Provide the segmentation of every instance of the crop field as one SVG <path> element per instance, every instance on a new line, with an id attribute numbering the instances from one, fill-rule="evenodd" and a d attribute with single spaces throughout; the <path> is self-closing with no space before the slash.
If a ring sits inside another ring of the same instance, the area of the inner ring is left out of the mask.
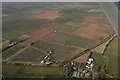
<path id="1" fill-rule="evenodd" d="M 5 19 L 3 16 L 3 29 L 2 27 L 3 33 L 3 37 L 7 39 L 11 39 L 15 38 L 21 34 L 25 33 L 25 32 L 30 30 L 41 25 L 41 24 L 45 22 L 43 20 L 33 19 L 29 19 L 27 16 L 26 18 L 24 14 L 24 17 L 20 17 L 23 15 L 8 15 L 10 16 L 5 16 Z"/>
<path id="2" fill-rule="evenodd" d="M 17 51 L 24 47 L 23 45 L 19 44 L 20 45 L 16 45 L 8 49 L 3 52 L 2 51 L 2 55 L 3 59 L 5 59 L 9 57 L 17 52 L 19 52 Z"/>
<path id="3" fill-rule="evenodd" d="M 9 78 L 20 78 L 18 77 L 23 78 L 36 78 L 34 77 L 39 78 L 46 78 L 47 77 L 48 78 L 53 77 L 51 78 L 55 77 L 53 78 L 57 77 L 55 78 L 63 77 L 64 75 L 63 71 L 61 67 L 24 67 L 13 65 L 7 64 L 3 64 L 3 68 L 2 66 L 3 70 L 2 68 L 3 72 L 2 75 L 3 73 L 4 77 Z"/>
<path id="4" fill-rule="evenodd" d="M 38 9 L 32 11 L 26 11 L 22 13 L 8 14 L 7 16 L 3 16 L 3 37 L 7 39 L 18 39 L 19 37 L 22 39 L 19 40 L 24 40 L 21 37 L 25 35 L 30 37 L 25 41 L 21 43 L 25 45 L 29 44 L 34 43 L 36 44 L 34 46 L 44 51 L 54 50 L 54 55 L 53 53 L 54 58 L 61 62 L 62 61 L 63 61 L 71 56 L 75 55 L 74 52 L 81 49 L 82 50 L 78 52 L 80 52 L 84 49 L 88 48 L 94 45 L 99 42 L 102 38 L 106 37 L 112 31 L 110 25 L 106 19 L 107 18 L 103 15 L 99 15 L 104 13 L 100 12 L 102 11 L 95 12 L 97 11 L 91 10 L 91 7 L 93 8 L 93 6 L 85 7 L 77 8 L 77 6 L 76 6 L 72 8 L 63 8 L 55 9 L 52 7 L 46 8 L 45 10 L 43 9 L 38 10 Z M 28 59 L 30 56 L 37 59 L 40 57 L 38 51 L 27 49 L 26 51 L 14 58 L 14 60 L 22 60 L 22 56 L 25 60 L 29 61 L 30 60 L 31 61 L 32 59 Z M 4 53 L 3 56 L 6 56 L 9 52 L 9 55 L 14 53 L 16 52 L 10 49 L 10 51 L 6 51 L 2 53 Z M 98 7 L 95 7 L 95 9 L 98 9 Z M 17 48 L 15 46 L 11 48 Z M 43 56 L 44 54 L 40 52 Z M 58 58 L 61 56 L 61 59 Z M 28 56 L 26 55 L 31 54 Z M 18 50 L 16 49 L 15 49 L 16 51 Z M 33 54 L 35 53 L 36 55 Z"/>
<path id="5" fill-rule="evenodd" d="M 80 10 L 82 11 L 78 12 L 77 8 L 72 8 L 74 9 L 70 8 L 72 9 L 65 9 L 61 12 L 64 14 L 60 17 L 52 21 L 54 21 L 54 22 L 59 24 L 63 24 L 72 20 L 78 19 L 82 20 L 84 17 L 85 16 L 89 13 L 84 10 Z"/>
<path id="6" fill-rule="evenodd" d="M 101 68 L 103 68 L 105 64 L 105 59 L 100 53 L 94 52 L 93 52 L 91 57 L 95 60 L 95 64 Z"/>
<path id="7" fill-rule="evenodd" d="M 2 36 L 5 40 L 3 42 L 3 50 L 8 44 L 9 46 L 9 41 L 14 41 L 14 40 L 18 43 L 2 52 L 3 59 L 9 58 L 11 56 L 15 54 L 19 54 L 14 56 L 10 61 L 26 62 L 30 62 L 32 63 L 37 62 L 39 63 L 44 57 L 48 55 L 49 54 L 45 53 L 52 50 L 53 52 L 51 55 L 54 60 L 61 63 L 70 58 L 70 59 L 75 56 L 75 55 L 80 53 L 86 49 L 88 49 L 97 44 L 101 42 L 102 38 L 103 39 L 110 35 L 109 34 L 113 32 L 113 30 L 109 22 L 105 16 L 103 12 L 98 6 L 98 4 L 91 3 L 93 4 L 85 3 L 81 4 L 81 3 L 42 3 L 41 5 L 37 5 L 37 2 L 35 6 L 27 5 L 27 3 L 23 3 L 25 4 L 21 6 L 19 5 L 13 5 L 17 7 L 7 7 L 10 5 L 6 5 L 7 9 L 3 9 L 3 15 L 7 15 L 6 16 L 2 16 L 3 22 L 2 32 Z M 11 77 L 33 77 L 51 77 L 55 76 L 54 77 L 58 75 L 63 76 L 63 73 L 61 69 L 57 67 L 53 68 L 49 66 L 50 67 L 22 67 L 22 68 L 14 65 L 13 67 L 15 66 L 15 70 L 11 71 L 11 65 L 4 64 L 3 66 L 6 66 L 2 69 L 4 69 L 3 73 Z M 104 66 L 103 62 L 105 61 L 104 57 L 100 54 L 93 52 L 92 57 L 97 62 L 95 62 L 97 66 L 103 67 Z M 105 53 L 105 56 L 111 57 L 109 58 L 112 59 L 112 57 L 116 57 L 116 55 L 111 56 L 107 54 L 112 54 L 112 52 L 109 52 L 112 46 L 108 47 L 108 48 Z M 109 63 L 109 60 L 108 62 L 108 66 L 109 64 L 108 70 L 113 67 L 112 64 L 117 64 L 115 63 Z M 13 72 L 12 74 L 8 73 L 6 71 Z M 23 48 L 23 52 L 19 50 Z M 84 62 L 84 57 L 82 62 Z M 86 56 L 87 60 L 88 56 Z M 79 62 L 79 58 L 77 61 Z M 114 71 L 113 69 L 113 73 L 115 73 Z M 115 46 L 112 47 L 116 48 Z"/>
<path id="8" fill-rule="evenodd" d="M 64 74 L 61 67 L 26 67 L 24 68 L 23 68 L 20 72 L 17 77 L 22 77 L 20 76 L 24 77 L 28 77 L 35 78 L 33 77 L 43 78 L 47 78 L 45 77 L 52 78 L 57 78 L 65 76 L 64 75 Z"/>
<path id="9" fill-rule="evenodd" d="M 10 65 L 6 64 L 2 64 L 2 73 L 5 77 L 10 78 L 12 78 L 16 76 L 18 72 L 21 68 L 20 66 Z"/>
<path id="10" fill-rule="evenodd" d="M 53 42 L 56 42 L 65 44 L 73 46 L 82 47 L 83 48 L 87 48 L 97 43 L 98 41 L 99 43 L 99 41 L 86 38 L 76 36 L 67 34 L 65 33 L 57 32 L 59 33 L 53 33 L 53 34 L 46 37 L 45 40 Z"/>
<path id="11" fill-rule="evenodd" d="M 74 55 L 73 51 L 74 53 L 77 49 L 74 47 L 67 46 L 60 44 L 54 43 L 43 41 L 39 41 L 38 43 L 33 46 L 37 47 L 39 49 L 46 51 L 46 52 L 51 50 L 54 51 L 52 55 L 52 57 L 56 60 L 60 62 L 64 61 L 66 58 L 70 58 L 69 57 Z M 82 52 L 82 49 L 81 50 Z"/>
<path id="12" fill-rule="evenodd" d="M 29 48 L 23 52 L 15 57 L 15 58 L 12 59 L 12 61 L 16 61 L 27 62 L 40 62 L 47 54 L 42 52 L 41 50 L 41 52 L 36 50 L 33 48 Z"/>

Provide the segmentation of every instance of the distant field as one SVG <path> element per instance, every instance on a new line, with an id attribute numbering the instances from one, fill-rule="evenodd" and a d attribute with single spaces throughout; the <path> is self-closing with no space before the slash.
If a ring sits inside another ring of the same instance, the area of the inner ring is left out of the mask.
<path id="1" fill-rule="evenodd" d="M 82 24 L 78 22 L 80 21 L 71 21 L 64 24 L 62 24 L 55 26 L 51 26 L 52 29 L 56 30 L 56 32 L 61 32 L 69 34 L 73 33 L 72 32 L 82 26 L 79 26 Z"/>
<path id="2" fill-rule="evenodd" d="M 80 10 L 82 11 L 78 12 L 77 8 L 72 8 L 74 9 L 70 8 L 72 9 L 65 9 L 61 12 L 64 14 L 60 17 L 54 20 L 53 21 L 60 24 L 63 24 L 67 22 L 71 21 L 75 19 L 81 19 L 82 20 L 84 16 L 87 12 Z"/>
<path id="3" fill-rule="evenodd" d="M 104 54 L 107 58 L 108 56 L 108 59 L 107 70 L 109 74 L 115 77 L 118 77 L 118 39 L 117 38 L 113 39 L 113 40 L 110 44 L 110 46 L 109 44 Z"/>
<path id="4" fill-rule="evenodd" d="M 12 39 L 20 35 L 21 34 L 25 33 L 25 32 L 30 30 L 36 27 L 38 27 L 45 22 L 42 20 L 35 19 L 31 19 L 27 17 L 24 15 L 24 17 L 20 17 L 23 15 L 10 15 L 8 16 L 3 17 L 3 25 L 2 29 L 3 33 L 3 37 L 7 39 Z"/>
<path id="5" fill-rule="evenodd" d="M 52 11 L 42 10 L 44 11 L 40 11 L 36 12 L 38 11 L 34 12 L 33 11 L 32 17 L 35 18 L 40 19 L 44 19 L 53 20 L 61 16 L 63 16 L 61 15 L 63 14 L 58 11 Z"/>
<path id="6" fill-rule="evenodd" d="M 64 75 L 63 71 L 61 67 L 24 67 L 13 65 L 7 64 L 3 64 L 2 70 L 4 70 L 2 72 L 5 78 L 43 78 L 47 77 L 48 78 L 53 77 L 51 78 L 59 77 L 63 77 Z"/>

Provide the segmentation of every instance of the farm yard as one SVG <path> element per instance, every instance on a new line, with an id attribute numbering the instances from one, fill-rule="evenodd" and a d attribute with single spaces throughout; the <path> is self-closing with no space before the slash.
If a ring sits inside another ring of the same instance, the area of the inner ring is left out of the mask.
<path id="1" fill-rule="evenodd" d="M 2 16 L 3 20 L 3 29 L 2 27 L 3 33 L 2 38 L 5 39 L 1 42 L 3 46 L 2 49 L 8 48 L 2 52 L 3 61 L 5 60 L 9 62 L 16 62 L 25 64 L 26 63 L 37 64 L 41 64 L 44 59 L 49 57 L 53 59 L 54 62 L 60 63 L 60 64 L 68 59 L 69 59 L 98 44 L 104 39 L 108 37 L 110 34 L 114 32 L 112 28 L 112 27 L 107 19 L 104 14 L 98 6 L 98 4 L 87 4 L 79 5 L 76 3 L 70 4 L 72 3 L 67 3 L 61 4 L 57 3 L 55 4 L 51 4 L 51 6 L 47 6 L 47 2 L 46 5 L 41 5 L 45 7 L 37 7 L 36 6 L 34 10 L 28 10 L 30 9 L 23 8 L 24 11 L 19 12 L 15 11 L 15 13 L 9 12 L 2 13 L 5 15 L 6 14 L 8 16 Z M 3 63 L 3 74 L 4 74 L 8 77 L 33 77 L 31 78 L 38 77 L 54 77 L 52 76 L 53 74 L 56 78 L 58 74 L 61 78 L 63 75 L 62 68 L 57 64 L 57 68 L 56 66 L 47 66 L 47 67 L 39 65 L 39 67 L 32 66 L 25 66 L 25 67 L 17 65 L 14 65 Z M 104 66 L 103 62 L 105 62 L 105 59 L 101 53 L 93 51 L 92 58 L 96 60 L 95 62 L 98 66 L 102 67 Z M 80 62 L 85 62 L 87 59 L 89 55 L 84 54 L 86 55 L 83 55 L 82 59 L 77 58 L 75 61 Z M 104 56 L 111 57 L 107 54 L 113 54 L 108 51 L 108 49 L 112 47 L 109 47 L 109 45 L 107 49 L 104 54 Z M 11 71 L 12 67 L 15 67 L 15 70 L 12 70 L 13 74 L 7 73 L 7 71 Z M 8 47 L 11 43 L 16 43 L 15 45 Z M 112 68 L 111 64 L 114 64 L 112 63 L 108 61 L 108 66 L 109 64 Z M 54 71 L 59 73 L 55 74 Z M 109 72 L 109 66 L 107 69 L 108 69 Z M 52 51 L 52 53 L 48 52 Z M 51 67 L 55 67 L 54 69 Z"/>

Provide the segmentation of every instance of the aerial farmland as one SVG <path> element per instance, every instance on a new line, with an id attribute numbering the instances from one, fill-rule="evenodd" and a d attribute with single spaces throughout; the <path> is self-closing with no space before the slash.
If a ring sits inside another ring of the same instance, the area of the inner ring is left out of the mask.
<path id="1" fill-rule="evenodd" d="M 96 73 L 100 72 L 99 77 L 99 78 L 103 78 L 103 76 L 109 78 L 114 78 L 118 77 L 117 70 L 117 66 L 115 71 L 113 66 L 110 64 L 118 65 L 117 62 L 110 61 L 111 57 L 115 60 L 118 61 L 116 57 L 118 52 L 116 51 L 118 50 L 117 43 L 118 43 L 116 35 L 111 25 L 98 3 L 54 3 L 56 2 L 51 3 L 47 2 L 40 3 L 29 3 L 19 3 L 15 2 L 11 3 L 7 2 L 9 3 L 3 3 L 3 13 L 2 20 L 3 18 L 2 27 L 2 44 L 2 57 L 3 71 L 2 73 L 5 78 L 62 78 L 66 77 L 69 78 L 73 77 L 80 78 L 94 78 L 94 72 Z M 80 69 L 76 71 L 81 71 L 81 75 L 84 71 L 82 70 L 88 70 L 87 73 L 84 73 L 85 75 L 90 74 L 92 74 L 88 77 L 84 76 L 75 76 L 74 73 L 76 70 L 76 68 L 73 73 L 69 71 L 65 71 L 68 70 L 68 66 L 72 66 L 74 65 L 78 69 Z M 89 63 L 95 66 L 92 66 L 92 68 L 88 68 L 87 63 L 89 60 L 93 60 L 93 63 Z M 117 50 L 114 52 L 115 51 L 110 52 L 109 50 Z M 103 73 L 104 71 L 104 75 L 102 75 Z M 110 46 L 113 45 L 115 46 Z M 15 70 L 10 70 L 13 69 Z"/>

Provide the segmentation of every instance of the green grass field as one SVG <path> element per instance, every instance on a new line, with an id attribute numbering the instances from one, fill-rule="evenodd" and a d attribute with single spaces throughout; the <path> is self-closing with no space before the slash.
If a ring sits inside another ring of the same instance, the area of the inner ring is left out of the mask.
<path id="1" fill-rule="evenodd" d="M 75 24 L 76 23 L 74 22 L 79 23 L 79 21 L 72 21 L 64 24 L 61 24 L 56 26 L 52 26 L 51 28 L 56 30 L 57 32 L 61 32 L 69 34 L 74 32 L 74 31 L 80 27 L 82 26 Z"/>
<path id="2" fill-rule="evenodd" d="M 36 78 L 34 77 L 39 78 L 44 78 L 42 77 L 46 78 L 44 77 L 48 78 L 53 77 L 51 78 L 59 77 L 57 78 L 62 77 L 63 77 L 64 74 L 62 68 L 60 67 L 26 67 L 13 65 L 7 64 L 3 64 L 2 71 L 3 69 L 2 74 L 3 74 L 5 78 L 20 78 L 18 77 L 23 78 Z"/>
<path id="3" fill-rule="evenodd" d="M 61 43 L 75 46 L 78 46 L 83 48 L 87 48 L 92 46 L 98 42 L 100 41 L 84 38 L 73 35 L 66 34 L 66 33 L 59 32 L 57 33 L 56 33 L 52 35 L 47 36 L 49 37 L 44 38 L 49 41 Z"/>
<path id="4" fill-rule="evenodd" d="M 15 38 L 21 34 L 22 34 L 33 29 L 33 28 L 38 27 L 43 24 L 45 20 L 34 19 L 27 17 L 26 18 L 27 14 L 26 16 L 24 14 L 23 16 L 19 15 L 11 15 L 3 17 L 3 25 L 2 29 L 3 33 L 2 36 L 7 39 L 11 39 Z"/>
<path id="5" fill-rule="evenodd" d="M 92 56 L 91 56 L 95 61 L 95 65 L 100 66 L 98 67 L 103 68 L 105 64 L 105 59 L 101 54 L 96 52 L 92 52 Z"/>
<path id="6" fill-rule="evenodd" d="M 4 77 L 9 78 L 14 78 L 17 74 L 21 68 L 22 67 L 18 66 L 7 64 L 2 64 L 2 75 L 4 75 Z"/>
<path id="7" fill-rule="evenodd" d="M 14 58 L 11 60 L 15 61 L 28 62 L 40 62 L 47 54 L 36 50 L 31 48 L 29 48 L 23 52 L 22 53 L 18 55 Z"/>
<path id="8" fill-rule="evenodd" d="M 76 50 L 78 50 L 76 48 L 64 46 L 64 45 L 55 44 L 42 41 L 39 41 L 38 43 L 34 45 L 36 47 L 47 52 L 48 51 L 53 50 L 54 52 L 52 55 L 54 59 L 61 62 L 65 60 L 66 59 L 65 56 L 68 57 L 69 57 L 70 54 Z"/>
<path id="9" fill-rule="evenodd" d="M 88 16 L 92 16 L 93 15 L 95 16 L 101 13 L 92 13 L 88 12 L 88 9 L 80 8 L 78 11 L 78 8 L 67 8 L 69 9 L 64 9 L 62 10 L 63 14 L 63 16 L 58 18 L 54 20 L 53 21 L 60 24 L 64 24 L 64 23 L 78 19 L 80 20 L 80 21 L 84 19 L 84 17 Z"/>
<path id="10" fill-rule="evenodd" d="M 107 70 L 109 74 L 115 77 L 118 77 L 118 39 L 117 38 L 113 39 L 113 40 L 108 46 L 104 54 L 107 58 L 108 56 L 108 59 Z"/>
<path id="11" fill-rule="evenodd" d="M 56 78 L 63 77 L 64 74 L 61 67 L 24 67 L 20 72 L 17 77 L 27 77 L 32 78 L 36 77 L 41 78 Z"/>
<path id="12" fill-rule="evenodd" d="M 5 59 L 14 54 L 17 52 L 19 52 L 17 51 L 24 47 L 23 45 L 19 44 L 18 45 L 14 45 L 16 46 L 11 47 L 8 49 L 2 52 L 2 57 Z"/>
<path id="13" fill-rule="evenodd" d="M 84 16 L 84 15 L 81 14 L 83 13 L 78 13 L 74 12 L 74 13 L 63 12 L 63 15 L 60 17 L 52 21 L 56 22 L 54 23 L 64 24 L 65 23 L 73 20 L 78 19 L 82 20 Z"/>

